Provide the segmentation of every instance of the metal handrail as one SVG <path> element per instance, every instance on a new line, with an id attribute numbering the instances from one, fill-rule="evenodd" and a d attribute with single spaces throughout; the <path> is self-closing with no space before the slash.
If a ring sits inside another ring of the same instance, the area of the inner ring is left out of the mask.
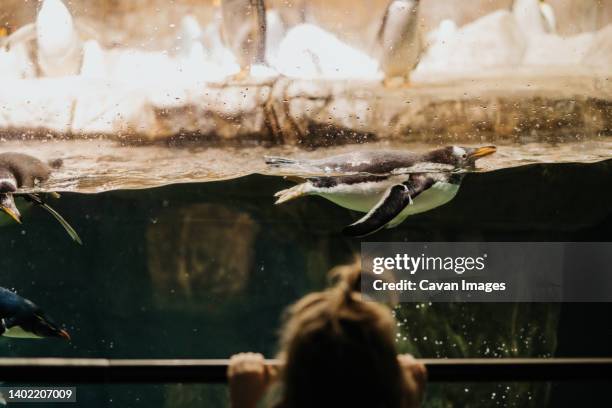
<path id="1" fill-rule="evenodd" d="M 77 384 L 194 383 L 227 383 L 227 368 L 229 359 L 105 359 L 56 358 L 0 358 L 0 381 L 6 382 L 36 384 Z M 503 359 L 482 358 L 478 359 L 419 359 L 427 368 L 429 382 L 495 382 L 612 380 L 612 358 L 563 358 Z M 280 366 L 281 360 L 266 360 L 266 364 Z"/>

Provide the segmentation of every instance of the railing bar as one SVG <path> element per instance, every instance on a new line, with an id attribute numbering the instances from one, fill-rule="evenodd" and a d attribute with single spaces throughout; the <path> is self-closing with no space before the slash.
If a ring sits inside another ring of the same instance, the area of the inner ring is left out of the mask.
<path id="1" fill-rule="evenodd" d="M 54 358 L 0 358 L 0 381 L 16 383 L 83 384 L 116 383 L 227 383 L 226 372 L 229 360 L 225 359 L 104 359 Z M 612 358 L 547 358 L 487 359 L 478 358 L 474 359 L 421 359 L 428 369 L 429 381 L 436 382 L 504 382 L 538 381 L 579 381 L 612 379 Z M 281 360 L 265 360 L 268 365 L 281 365 Z"/>

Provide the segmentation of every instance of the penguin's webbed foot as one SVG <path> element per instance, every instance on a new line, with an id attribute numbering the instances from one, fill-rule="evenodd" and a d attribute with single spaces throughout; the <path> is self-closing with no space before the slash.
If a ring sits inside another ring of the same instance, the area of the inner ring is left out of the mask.
<path id="1" fill-rule="evenodd" d="M 274 197 L 278 197 L 274 205 L 278 205 L 286 202 L 300 197 L 306 194 L 305 188 L 305 184 L 302 184 L 295 186 L 288 189 L 282 190 L 274 194 Z"/>
<path id="2" fill-rule="evenodd" d="M 383 79 L 383 86 L 388 89 L 411 88 L 412 86 L 409 77 L 387 77 Z"/>
<path id="3" fill-rule="evenodd" d="M 242 67 L 240 71 L 232 77 L 232 81 L 235 82 L 242 82 L 246 80 L 249 77 L 250 73 L 250 66 L 248 67 Z"/>

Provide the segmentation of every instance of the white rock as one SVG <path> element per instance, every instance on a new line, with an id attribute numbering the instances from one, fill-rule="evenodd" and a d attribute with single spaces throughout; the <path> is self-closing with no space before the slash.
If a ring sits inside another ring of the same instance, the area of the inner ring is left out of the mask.
<path id="1" fill-rule="evenodd" d="M 194 46 L 201 43 L 200 42 L 202 35 L 202 30 L 196 18 L 192 15 L 186 15 L 181 19 L 179 31 L 176 39 L 176 43 L 175 47 L 178 55 L 186 56 L 190 55 Z"/>
<path id="2" fill-rule="evenodd" d="M 378 69 L 378 63 L 367 55 L 347 45 L 330 33 L 312 24 L 301 24 L 291 29 L 283 40 L 279 47 L 278 60 L 274 68 L 282 74 L 291 77 L 306 79 L 381 79 L 382 77 Z"/>
<path id="3" fill-rule="evenodd" d="M 31 60 L 28 55 L 26 47 L 20 46 L 16 46 L 7 51 L 0 49 L 0 79 L 18 79 L 31 77 L 35 77 L 35 68 Z"/>
<path id="4" fill-rule="evenodd" d="M 512 9 L 513 14 L 515 17 L 518 27 L 525 36 L 528 36 L 555 32 L 555 25 L 556 23 L 553 11 L 549 4 L 543 4 L 538 0 L 515 0 Z"/>
<path id="5" fill-rule="evenodd" d="M 36 63 L 31 57 L 35 55 L 32 49 L 35 45 L 36 31 L 34 24 L 29 24 L 21 27 L 2 41 L 3 52 L 0 63 L 0 78 L 33 78 L 37 76 L 37 70 Z"/>
<path id="6" fill-rule="evenodd" d="M 94 40 L 86 41 L 83 47 L 83 59 L 81 67 L 81 75 L 86 77 L 99 78 L 104 78 L 108 75 L 106 63 L 106 57 L 105 53 L 100 46 L 98 42 Z"/>
<path id="7" fill-rule="evenodd" d="M 509 68 L 518 66 L 522 61 L 526 45 L 524 37 L 518 28 L 514 16 L 507 10 L 498 10 L 462 27 L 455 31 L 452 25 L 442 22 L 437 34 L 435 35 L 436 43 L 430 47 L 422 58 L 416 70 L 418 74 L 426 75 L 436 73 L 478 73 L 491 68 Z"/>
<path id="8" fill-rule="evenodd" d="M 561 37 L 555 34 L 545 34 L 533 35 L 529 37 L 529 41 L 523 62 L 524 65 L 553 66 L 563 66 L 580 65 L 593 41 L 593 33 L 583 33 L 578 35 L 570 37 Z"/>
<path id="9" fill-rule="evenodd" d="M 454 21 L 449 19 L 446 19 L 441 21 L 438 27 L 426 35 L 426 41 L 428 46 L 432 46 L 437 43 L 445 43 L 451 40 L 456 33 L 458 29 L 457 25 Z"/>
<path id="10" fill-rule="evenodd" d="M 178 61 L 161 52 L 144 51 L 135 49 L 119 49 L 110 51 L 107 55 L 108 80 L 114 83 L 122 83 L 131 88 L 142 90 L 153 103 L 164 105 L 173 105 L 185 103 L 185 90 L 174 85 L 181 81 Z"/>
<path id="11" fill-rule="evenodd" d="M 611 73 L 612 71 L 612 24 L 609 24 L 600 30 L 594 35 L 593 40 L 583 59 L 583 63 L 587 66 L 594 68 L 605 70 L 606 72 Z"/>
<path id="12" fill-rule="evenodd" d="M 19 79 L 1 80 L 0 85 L 0 123 L 1 127 L 31 129 L 42 128 L 60 132 L 68 132 L 70 128 L 73 104 L 76 94 L 82 90 L 76 80 L 77 77 L 71 77 L 35 79 Z"/>
<path id="13" fill-rule="evenodd" d="M 427 35 L 427 41 L 429 46 L 423 54 L 419 63 L 417 66 L 415 75 L 417 76 L 423 72 L 436 72 L 448 70 L 449 66 L 448 57 L 455 48 L 458 36 L 458 28 L 454 21 L 446 19 L 441 22 L 437 28 Z"/>
<path id="14" fill-rule="evenodd" d="M 221 38 L 221 12 L 216 12 L 213 17 L 213 21 L 203 30 L 202 39 L 207 56 L 207 60 L 210 65 L 207 69 L 206 76 L 209 81 L 215 82 L 219 80 L 238 73 L 240 68 L 234 55 L 224 44 Z"/>
<path id="15" fill-rule="evenodd" d="M 155 119 L 154 114 L 149 104 L 146 91 L 142 89 L 131 87 L 123 82 L 119 83 L 101 79 L 84 78 L 79 84 L 79 92 L 75 100 L 75 106 L 71 131 L 75 133 L 96 134 L 96 133 L 109 134 L 136 133 L 145 134 L 154 129 Z"/>

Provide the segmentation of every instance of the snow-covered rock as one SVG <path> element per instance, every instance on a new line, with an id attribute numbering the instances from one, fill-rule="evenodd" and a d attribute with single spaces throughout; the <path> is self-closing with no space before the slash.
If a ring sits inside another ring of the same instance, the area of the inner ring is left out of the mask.
<path id="1" fill-rule="evenodd" d="M 530 37 L 523 61 L 523 65 L 554 66 L 562 66 L 579 65 L 584 58 L 592 42 L 594 36 L 593 33 L 583 33 L 578 35 L 569 37 L 562 37 L 555 34 L 544 34 L 534 35 Z"/>
<path id="2" fill-rule="evenodd" d="M 381 79 L 382 77 L 378 69 L 378 63 L 366 54 L 346 44 L 330 33 L 317 26 L 310 24 L 301 24 L 291 29 L 283 40 L 279 47 L 278 60 L 275 67 L 280 73 L 290 77 L 305 79 Z"/>
<path id="3" fill-rule="evenodd" d="M 612 25 L 611 23 L 597 32 L 594 36 L 590 46 L 583 59 L 583 64 L 589 67 L 604 70 L 608 72 L 612 72 Z"/>
<path id="4" fill-rule="evenodd" d="M 434 37 L 435 41 L 422 57 L 417 69 L 417 73 L 433 73 L 437 72 L 458 73 L 475 73 L 492 68 L 509 68 L 517 66 L 521 63 L 526 45 L 525 40 L 517 25 L 513 14 L 505 10 L 499 10 L 483 17 L 458 29 L 448 22 L 443 21 Z"/>

